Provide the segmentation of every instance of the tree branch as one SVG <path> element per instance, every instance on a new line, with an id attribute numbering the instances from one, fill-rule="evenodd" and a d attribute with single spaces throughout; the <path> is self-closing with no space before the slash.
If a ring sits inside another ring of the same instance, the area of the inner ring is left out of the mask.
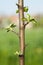
<path id="1" fill-rule="evenodd" d="M 33 21 L 37 23 L 38 22 L 34 19 L 30 19 L 29 21 L 29 22 L 28 22 L 27 21 L 24 25 L 25 27 L 28 23 L 29 24 L 30 21 L 31 22 Z"/>
<path id="2" fill-rule="evenodd" d="M 26 22 L 24 25 L 26 28 L 26 25 L 30 24 L 28 23 L 30 22 Z"/>
<path id="3" fill-rule="evenodd" d="M 14 30 L 11 31 L 14 33 L 19 37 L 19 34 Z"/>

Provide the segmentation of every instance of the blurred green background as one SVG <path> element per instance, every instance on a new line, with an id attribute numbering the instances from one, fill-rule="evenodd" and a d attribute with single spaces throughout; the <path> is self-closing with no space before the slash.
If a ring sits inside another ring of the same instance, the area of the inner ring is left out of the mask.
<path id="1" fill-rule="evenodd" d="M 19 40 L 17 36 L 13 33 L 12 32 L 8 32 L 4 29 L 3 28 L 7 27 L 10 23 L 14 23 L 17 24 L 18 27 L 18 22 L 16 21 L 20 21 L 18 19 L 18 15 L 14 14 L 16 13 L 16 4 L 18 0 L 0 0 L 0 65 L 19 65 L 19 59 L 17 55 L 14 54 L 16 53 L 14 52 L 19 51 L 20 46 L 19 48 L 20 43 L 19 45 Z M 29 22 L 29 27 L 28 25 L 26 29 L 25 32 L 26 30 L 25 35 L 26 49 L 25 52 L 25 65 L 43 65 L 43 6 L 42 8 L 43 4 L 43 0 L 29 0 L 31 1 L 27 0 L 29 1 L 25 0 L 23 1 L 25 1 L 24 4 L 26 7 L 28 4 L 29 10 L 28 14 L 29 12 L 33 18 L 36 18 L 34 19 L 38 22 L 37 23 L 31 22 L 31 25 Z"/>
<path id="2" fill-rule="evenodd" d="M 27 45 L 25 53 L 25 62 L 26 60 L 25 65 L 43 65 L 43 28 L 34 28 L 32 29 L 26 29 L 25 36 L 25 41 Z M 16 53 L 14 52 L 19 51 L 19 40 L 17 36 L 11 32 L 6 32 L 6 30 L 4 30 L 0 29 L 0 65 L 19 65 L 19 59 L 17 55 L 14 54 Z"/>

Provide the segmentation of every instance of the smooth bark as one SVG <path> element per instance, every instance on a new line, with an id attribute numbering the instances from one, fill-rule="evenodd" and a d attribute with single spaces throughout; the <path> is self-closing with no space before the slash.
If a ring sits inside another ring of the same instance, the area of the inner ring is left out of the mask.
<path id="1" fill-rule="evenodd" d="M 20 50 L 21 54 L 19 56 L 20 63 L 19 61 L 20 65 L 25 65 L 25 30 L 24 21 L 22 20 L 24 17 L 24 15 L 23 6 L 24 8 L 23 4 L 24 4 L 23 0 L 18 0 L 19 8 L 19 38 L 20 46 Z"/>

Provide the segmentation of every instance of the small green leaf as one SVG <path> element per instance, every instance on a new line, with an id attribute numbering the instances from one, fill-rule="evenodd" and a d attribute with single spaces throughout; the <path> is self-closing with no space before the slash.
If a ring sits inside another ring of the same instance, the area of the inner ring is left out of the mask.
<path id="1" fill-rule="evenodd" d="M 9 28 L 6 29 L 8 33 L 10 30 Z"/>
<path id="2" fill-rule="evenodd" d="M 19 10 L 16 10 L 16 13 L 19 13 Z"/>
<path id="3" fill-rule="evenodd" d="M 31 16 L 29 15 L 31 14 L 27 14 L 26 17 L 30 19 Z"/>
<path id="4" fill-rule="evenodd" d="M 9 26 L 5 28 L 7 31 L 7 32 L 12 31 L 15 26 L 16 28 L 16 25 L 12 23 L 12 24 L 9 25 Z"/>
<path id="5" fill-rule="evenodd" d="M 28 12 L 28 7 L 24 7 L 24 12 Z"/>
<path id="6" fill-rule="evenodd" d="M 27 22 L 38 22 L 28 14 L 27 14 L 26 18 L 27 16 Z"/>
<path id="7" fill-rule="evenodd" d="M 37 23 L 38 22 L 34 19 L 30 19 L 30 22 L 34 21 L 35 22 Z"/>
<path id="8" fill-rule="evenodd" d="M 8 33 L 10 30 L 10 28 L 8 27 L 6 29 Z"/>
<path id="9" fill-rule="evenodd" d="M 10 27 L 13 28 L 17 26 L 15 24 L 11 24 Z"/>
<path id="10" fill-rule="evenodd" d="M 7 32 L 11 31 L 13 29 L 10 27 L 8 27 L 6 28 Z"/>
<path id="11" fill-rule="evenodd" d="M 28 23 L 30 19 L 30 15 L 28 14 L 26 15 L 27 21 Z"/>
<path id="12" fill-rule="evenodd" d="M 27 22 L 27 18 L 24 17 L 24 18 L 21 19 L 25 22 L 26 20 Z"/>
<path id="13" fill-rule="evenodd" d="M 16 55 L 23 55 L 22 52 L 18 51 L 20 52 L 17 51 L 13 54 Z"/>
<path id="14" fill-rule="evenodd" d="M 17 51 L 13 54 L 18 55 L 19 55 L 19 52 Z"/>

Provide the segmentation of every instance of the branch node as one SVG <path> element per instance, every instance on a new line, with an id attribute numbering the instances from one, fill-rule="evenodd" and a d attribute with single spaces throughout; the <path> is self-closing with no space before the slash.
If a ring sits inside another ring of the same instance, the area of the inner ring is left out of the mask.
<path id="1" fill-rule="evenodd" d="M 18 8 L 20 7 L 18 3 L 15 4 L 19 7 Z"/>
<path id="2" fill-rule="evenodd" d="M 19 57 L 23 57 L 24 55 L 23 54 L 19 54 Z"/>
<path id="3" fill-rule="evenodd" d="M 28 26 L 29 22 L 28 22 L 24 24 L 25 28 L 27 24 Z"/>

